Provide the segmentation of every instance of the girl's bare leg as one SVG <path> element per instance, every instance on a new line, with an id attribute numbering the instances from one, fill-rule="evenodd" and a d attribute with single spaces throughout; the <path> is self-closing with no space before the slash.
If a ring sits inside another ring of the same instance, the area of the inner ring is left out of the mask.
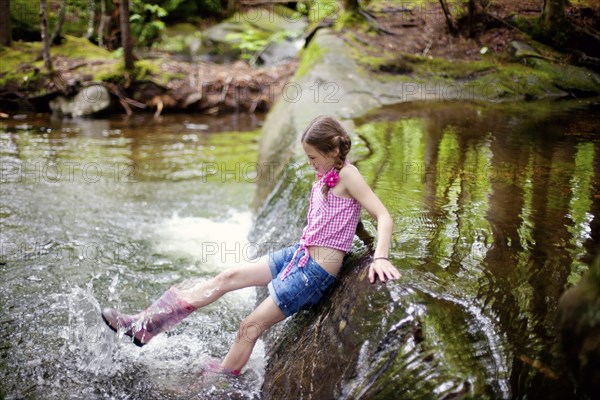
<path id="1" fill-rule="evenodd" d="M 178 296 L 197 308 L 205 306 L 212 303 L 228 292 L 239 289 L 252 286 L 265 286 L 271 281 L 272 277 L 270 269 L 267 262 L 267 257 L 263 256 L 256 261 L 243 266 L 228 268 L 209 280 L 198 280 L 188 281 L 172 286 Z"/>
<path id="2" fill-rule="evenodd" d="M 285 315 L 275 303 L 270 295 L 247 317 L 243 321 L 237 334 L 236 339 L 222 363 L 221 367 L 231 370 L 241 370 L 249 359 L 255 344 L 264 331 L 273 325 L 285 319 Z"/>

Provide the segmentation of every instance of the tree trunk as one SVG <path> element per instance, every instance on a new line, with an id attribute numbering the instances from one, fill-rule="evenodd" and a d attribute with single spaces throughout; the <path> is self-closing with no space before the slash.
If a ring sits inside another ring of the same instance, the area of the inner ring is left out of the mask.
<path id="1" fill-rule="evenodd" d="M 543 29 L 546 34 L 551 34 L 561 29 L 564 24 L 565 20 L 565 10 L 566 0 L 544 0 L 544 4 L 542 16 L 542 25 Z"/>
<path id="2" fill-rule="evenodd" d="M 46 0 L 41 0 L 40 5 L 41 34 L 42 46 L 42 51 L 44 62 L 44 66 L 48 71 L 52 71 L 52 64 L 50 56 L 50 44 L 48 32 L 47 9 L 47 4 Z"/>
<path id="3" fill-rule="evenodd" d="M 67 5 L 67 0 L 62 0 L 57 22 L 57 24 L 55 28 L 49 41 L 51 43 L 49 44 L 54 44 L 58 36 L 59 37 L 60 36 L 65 17 Z"/>
<path id="4" fill-rule="evenodd" d="M 449 8 L 445 1 L 446 0 L 439 0 L 441 6 L 444 13 L 444 14 L 449 32 L 454 35 L 457 31 L 452 20 Z"/>
<path id="5" fill-rule="evenodd" d="M 225 15 L 229 15 L 228 16 L 232 15 L 237 11 L 241 10 L 241 6 L 239 1 L 231 0 L 227 0 L 226 8 L 225 11 Z"/>
<path id="6" fill-rule="evenodd" d="M 105 0 L 101 0 L 100 3 L 101 11 L 101 15 L 97 33 L 98 43 L 99 47 L 104 47 L 104 38 L 106 22 L 109 17 L 106 14 L 106 4 Z"/>
<path id="7" fill-rule="evenodd" d="M 475 0 L 469 0 L 468 7 L 468 37 L 472 38 L 475 34 L 474 29 L 475 17 L 476 9 Z"/>
<path id="8" fill-rule="evenodd" d="M 10 4 L 9 0 L 0 0 L 0 46 L 11 46 L 12 38 L 11 34 L 10 11 Z"/>
<path id="9" fill-rule="evenodd" d="M 120 9 L 120 19 L 121 37 L 121 41 L 123 49 L 125 69 L 129 71 L 134 70 L 134 64 L 132 44 L 132 40 L 130 31 L 129 12 L 129 5 L 128 0 L 121 0 L 119 5 Z"/>
<path id="10" fill-rule="evenodd" d="M 89 8 L 89 17 L 88 28 L 85 37 L 86 38 L 88 39 L 92 37 L 94 32 L 95 14 L 95 2 L 94 0 L 90 0 L 88 10 Z"/>

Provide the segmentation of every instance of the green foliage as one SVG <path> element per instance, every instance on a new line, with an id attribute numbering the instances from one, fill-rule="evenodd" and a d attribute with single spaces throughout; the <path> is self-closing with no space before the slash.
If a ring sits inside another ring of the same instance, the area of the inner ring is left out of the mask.
<path id="1" fill-rule="evenodd" d="M 175 21 L 188 21 L 195 16 L 201 17 L 207 14 L 220 14 L 222 11 L 221 1 L 217 0 L 203 0 L 199 1 L 189 0 L 159 0 L 152 3 L 157 4 L 167 11 L 168 15 L 164 20 Z"/>
<path id="2" fill-rule="evenodd" d="M 132 33 L 137 39 L 137 45 L 147 47 L 160 38 L 162 33 L 166 28 L 165 21 L 191 20 L 197 17 L 199 18 L 208 13 L 220 13 L 222 10 L 220 1 L 214 0 L 195 1 L 189 0 L 155 0 L 151 2 L 140 0 L 133 0 L 130 20 Z M 173 44 L 178 48 L 182 47 L 180 42 L 179 44 Z"/>
<path id="3" fill-rule="evenodd" d="M 156 4 L 148 4 L 140 0 L 135 0 L 132 5 L 130 20 L 132 34 L 137 37 L 138 45 L 144 46 L 148 46 L 159 37 L 161 32 L 165 29 L 165 23 L 160 19 L 167 16 L 168 12 L 163 8 Z"/>
<path id="4" fill-rule="evenodd" d="M 255 52 L 261 50 L 269 41 L 265 37 L 264 33 L 253 29 L 249 29 L 239 33 L 231 33 L 226 36 L 227 40 L 237 41 L 234 45 L 234 47 L 241 51 L 241 59 L 250 59 Z"/>
<path id="5" fill-rule="evenodd" d="M 188 35 L 167 35 L 163 34 L 160 41 L 153 43 L 152 48 L 160 51 L 164 51 L 174 53 L 184 53 L 189 52 L 191 42 L 195 40 L 202 41 L 202 33 L 198 31 L 192 34 Z"/>
<path id="6" fill-rule="evenodd" d="M 36 40 L 40 40 L 40 5 L 38 1 L 24 0 L 11 0 L 10 5 L 10 15 L 14 39 L 22 39 L 31 41 Z M 80 36 L 86 32 L 89 19 L 88 1 L 74 0 L 67 1 L 67 8 L 62 33 L 76 36 Z M 48 9 L 48 23 L 49 31 L 52 32 L 57 23 L 58 14 L 60 9 L 58 0 L 57 2 L 49 2 Z M 56 4 L 56 7 L 52 7 L 51 4 Z"/>

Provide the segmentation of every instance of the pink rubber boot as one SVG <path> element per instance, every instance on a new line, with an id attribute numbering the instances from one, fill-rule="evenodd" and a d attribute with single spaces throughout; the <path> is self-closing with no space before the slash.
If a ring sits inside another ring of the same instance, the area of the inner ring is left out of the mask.
<path id="1" fill-rule="evenodd" d="M 207 364 L 207 370 L 213 373 L 218 373 L 227 375 L 238 376 L 241 374 L 241 370 L 235 370 L 227 368 L 221 366 L 221 362 L 219 359 L 215 358 L 211 358 Z"/>
<path id="2" fill-rule="evenodd" d="M 110 329 L 116 332 L 120 329 L 125 329 L 125 335 L 132 337 L 135 345 L 142 347 L 147 343 L 155 336 L 171 328 L 195 311 L 195 307 L 177 296 L 173 290 L 169 289 L 157 300 L 144 311 L 134 315 L 128 315 L 111 308 L 105 308 L 101 314 L 104 321 Z"/>

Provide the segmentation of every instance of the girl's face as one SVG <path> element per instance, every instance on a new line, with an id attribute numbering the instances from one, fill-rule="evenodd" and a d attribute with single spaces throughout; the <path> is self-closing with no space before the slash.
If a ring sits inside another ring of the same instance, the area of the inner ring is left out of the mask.
<path id="1" fill-rule="evenodd" d="M 319 174 L 326 174 L 334 166 L 335 162 L 335 158 L 337 155 L 337 151 L 327 154 L 322 153 L 312 146 L 302 141 L 303 148 L 308 158 L 308 161 Z"/>

